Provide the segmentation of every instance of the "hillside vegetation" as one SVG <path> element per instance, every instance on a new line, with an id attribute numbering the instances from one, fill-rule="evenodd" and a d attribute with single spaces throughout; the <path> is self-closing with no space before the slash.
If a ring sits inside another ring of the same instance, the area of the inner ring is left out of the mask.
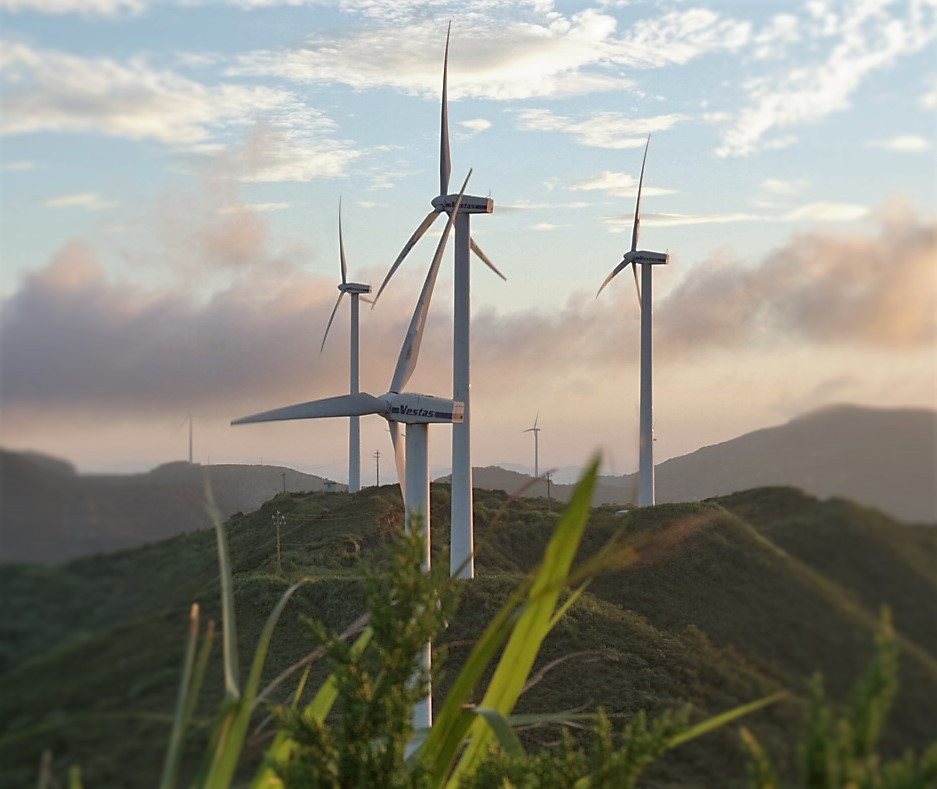
<path id="1" fill-rule="evenodd" d="M 877 606 L 890 603 L 901 639 L 901 688 L 884 745 L 890 755 L 933 740 L 937 687 L 934 631 L 937 609 L 937 530 L 903 524 L 848 502 L 817 500 L 792 489 L 771 487 L 697 503 L 642 509 L 623 516 L 607 505 L 592 510 L 580 559 L 592 554 L 615 534 L 653 537 L 634 567 L 598 578 L 547 639 L 534 670 L 550 668 L 521 699 L 519 711 L 593 710 L 601 704 L 613 718 L 692 703 L 699 716 L 711 715 L 783 687 L 802 692 L 814 670 L 824 672 L 832 697 L 841 699 L 872 653 Z M 200 529 L 140 548 L 77 560 L 58 567 L 8 563 L 0 573 L 0 693 L 4 710 L 0 738 L 4 786 L 32 785 L 42 751 L 49 749 L 59 776 L 72 764 L 81 764 L 87 786 L 147 786 L 156 784 L 174 702 L 190 602 L 200 601 L 205 617 L 218 617 L 217 553 L 212 532 Z M 305 574 L 316 580 L 296 593 L 277 630 L 265 674 L 272 678 L 316 646 L 298 615 L 302 613 L 340 630 L 362 614 L 361 567 L 381 560 L 383 548 L 403 520 L 398 489 L 386 487 L 356 494 L 281 494 L 252 514 L 234 516 L 227 525 L 235 579 L 239 636 L 245 662 L 265 618 L 288 583 Z M 477 581 L 466 585 L 458 613 L 445 632 L 450 668 L 435 676 L 434 692 L 441 697 L 469 646 L 518 580 L 537 562 L 559 514 L 540 498 L 510 499 L 501 492 L 476 491 Z M 726 729 L 673 751 L 646 776 L 648 785 L 730 786 L 744 777 L 743 759 L 734 730 Z M 791 701 L 771 707 L 746 722 L 784 771 L 793 769 L 790 733 L 802 711 Z M 432 486 L 434 562 L 447 563 L 449 488 Z M 197 718 L 204 721 L 214 713 L 223 686 L 216 649 Z M 559 736 L 553 727 L 524 731 L 528 742 L 550 743 Z M 192 738 L 182 772 L 191 771 L 203 741 Z M 273 514 L 283 514 L 279 573 Z M 314 662 L 309 688 L 323 679 L 326 666 Z M 252 741 L 255 759 L 265 743 L 262 730 Z M 274 700 L 286 699 L 288 684 Z"/>

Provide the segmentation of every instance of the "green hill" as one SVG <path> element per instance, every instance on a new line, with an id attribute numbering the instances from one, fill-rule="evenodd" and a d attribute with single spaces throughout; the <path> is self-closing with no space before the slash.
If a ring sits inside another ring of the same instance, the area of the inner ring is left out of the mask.
<path id="1" fill-rule="evenodd" d="M 800 691 L 814 669 L 825 672 L 832 695 L 841 697 L 871 653 L 876 606 L 891 602 L 903 638 L 902 687 L 885 746 L 892 752 L 934 739 L 933 710 L 937 701 L 937 664 L 930 630 L 937 618 L 932 558 L 937 550 L 937 530 L 905 525 L 846 502 L 821 502 L 789 489 L 763 489 L 700 503 L 662 506 L 622 516 L 606 505 L 592 511 L 582 555 L 593 552 L 616 533 L 654 538 L 634 567 L 597 579 L 545 643 L 537 669 L 559 661 L 521 700 L 520 710 L 539 711 L 604 708 L 613 715 L 629 715 L 643 708 L 652 712 L 689 702 L 704 716 L 785 687 Z M 218 617 L 216 555 L 213 532 L 201 529 L 139 548 L 50 567 L 8 563 L 0 573 L 0 691 L 4 712 L 0 733 L 3 786 L 32 785 L 42 750 L 51 749 L 60 775 L 69 764 L 82 764 L 87 786 L 149 786 L 158 777 L 181 660 L 189 605 L 199 600 L 205 617 Z M 398 489 L 389 487 L 356 494 L 281 494 L 250 515 L 234 517 L 227 526 L 234 566 L 242 666 L 269 610 L 289 581 L 305 574 L 316 578 L 291 603 L 275 636 L 265 676 L 273 677 L 315 646 L 298 620 L 301 612 L 341 629 L 363 612 L 358 579 L 362 562 L 379 561 L 383 545 L 403 521 Z M 441 695 L 473 640 L 523 573 L 535 564 L 559 514 L 542 499 L 509 499 L 499 491 L 476 491 L 477 581 L 466 586 L 459 612 L 445 632 L 451 666 L 433 685 Z M 655 785 L 724 786 L 743 774 L 734 731 L 724 730 L 674 752 L 647 776 Z M 799 714 L 795 703 L 771 707 L 749 723 L 783 766 L 792 764 L 789 732 Z M 445 562 L 449 495 L 447 486 L 432 486 L 434 561 Z M 212 664 L 199 717 L 209 718 L 221 696 L 220 665 Z M 281 533 L 283 578 L 276 575 L 275 509 L 287 518 Z M 556 729 L 525 731 L 527 741 L 552 742 Z M 877 568 L 874 584 L 857 591 L 869 568 Z M 188 770 L 200 746 L 197 735 L 190 744 Z M 324 677 L 324 666 L 316 664 L 310 688 Z"/>

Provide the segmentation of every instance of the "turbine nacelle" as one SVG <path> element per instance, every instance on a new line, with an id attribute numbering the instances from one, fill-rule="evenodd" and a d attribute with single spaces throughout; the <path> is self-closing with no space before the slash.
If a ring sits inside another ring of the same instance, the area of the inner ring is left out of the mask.
<path id="1" fill-rule="evenodd" d="M 490 198 L 488 198 L 466 195 L 462 197 L 460 208 L 460 213 L 472 214 L 487 213 L 493 213 L 494 201 Z M 458 194 L 451 194 L 449 195 L 441 195 L 433 199 L 431 203 L 438 213 L 440 211 L 452 212 L 458 198 Z"/>
<path id="2" fill-rule="evenodd" d="M 638 250 L 625 252 L 622 263 L 626 265 L 631 264 L 643 265 L 644 264 L 669 264 L 669 254 L 650 251 Z"/>
<path id="3" fill-rule="evenodd" d="M 346 282 L 342 282 L 337 287 L 342 293 L 363 294 L 367 294 L 371 292 L 372 288 L 369 284 Z"/>
<path id="4" fill-rule="evenodd" d="M 383 416 L 391 421 L 413 424 L 454 423 L 462 423 L 464 416 L 464 403 L 434 396 L 414 393 L 388 394 L 383 398 L 389 403 L 389 411 Z"/>

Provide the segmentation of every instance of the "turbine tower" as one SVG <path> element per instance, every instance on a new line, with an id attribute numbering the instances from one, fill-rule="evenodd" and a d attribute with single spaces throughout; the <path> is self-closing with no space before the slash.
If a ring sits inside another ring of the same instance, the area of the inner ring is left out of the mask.
<path id="1" fill-rule="evenodd" d="M 534 456 L 535 463 L 534 476 L 535 478 L 539 478 L 539 433 L 541 429 L 537 426 L 539 418 L 539 411 L 537 413 L 533 427 L 522 432 L 533 432 L 534 436 L 534 450 L 535 448 Z"/>
<path id="2" fill-rule="evenodd" d="M 340 199 L 338 220 L 341 275 L 341 281 L 338 287 L 340 294 L 336 302 L 327 325 L 320 348 L 320 354 L 323 350 L 330 329 L 342 299 L 347 292 L 351 297 L 350 356 L 350 394 L 358 394 L 359 388 L 359 298 L 369 301 L 363 294 L 371 293 L 371 285 L 347 282 L 347 268 L 342 235 L 341 204 Z M 349 420 L 349 454 L 348 493 L 360 492 L 360 428 L 358 416 L 351 416 Z"/>
<path id="3" fill-rule="evenodd" d="M 464 404 L 464 419 L 453 427 L 452 447 L 450 569 L 451 575 L 464 578 L 474 578 L 473 496 L 472 485 L 470 383 L 470 252 L 474 252 L 498 277 L 505 278 L 470 236 L 470 215 L 493 213 L 494 205 L 490 198 L 466 196 L 456 208 L 456 195 L 448 194 L 451 165 L 448 128 L 447 79 L 450 24 L 447 34 L 442 84 L 440 150 L 439 194 L 431 200 L 432 208 L 411 236 L 389 270 L 375 297 L 375 303 L 407 254 L 443 211 L 455 219 L 453 354 L 453 399 Z"/>
<path id="4" fill-rule="evenodd" d="M 457 425 L 463 420 L 463 403 L 454 400 L 427 395 L 405 392 L 404 388 L 416 367 L 428 310 L 445 245 L 470 175 L 471 170 L 454 202 L 454 207 L 439 242 L 402 346 L 389 390 L 379 397 L 364 393 L 352 393 L 275 409 L 234 420 L 234 424 L 314 418 L 361 416 L 371 414 L 381 415 L 388 421 L 405 509 L 405 525 L 408 530 L 418 517 L 424 531 L 425 553 L 423 559 L 424 571 L 430 568 L 430 513 L 428 449 L 428 425 L 441 423 Z M 427 696 L 414 708 L 414 724 L 417 729 L 432 726 L 431 692 Z M 430 645 L 427 643 L 422 656 L 423 665 L 428 673 L 430 667 Z M 407 424 L 404 446 L 399 437 L 400 423 Z"/>
<path id="5" fill-rule="evenodd" d="M 649 136 L 642 161 L 634 219 L 631 249 L 625 253 L 623 259 L 604 280 L 596 295 L 625 267 L 630 264 L 632 268 L 641 314 L 640 357 L 640 421 L 638 506 L 649 506 L 655 504 L 655 492 L 653 442 L 652 331 L 652 266 L 669 263 L 669 254 L 637 249 L 640 221 L 640 205 L 644 171 L 649 141 Z M 639 286 L 636 266 L 641 264 L 641 281 Z"/>

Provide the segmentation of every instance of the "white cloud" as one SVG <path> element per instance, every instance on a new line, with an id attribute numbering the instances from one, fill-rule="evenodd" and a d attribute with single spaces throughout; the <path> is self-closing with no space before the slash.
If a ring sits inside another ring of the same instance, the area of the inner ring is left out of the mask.
<path id="1" fill-rule="evenodd" d="M 313 177 L 339 175 L 348 162 L 359 155 L 348 143 L 329 138 L 335 124 L 323 114 L 303 104 L 293 93 L 278 89 L 227 84 L 208 86 L 169 71 L 152 69 L 139 57 L 123 64 L 108 58 L 83 58 L 51 50 L 35 50 L 23 44 L 0 42 L 0 62 L 7 91 L 0 120 L 0 134 L 19 134 L 42 131 L 98 134 L 135 140 L 148 139 L 190 151 L 228 156 L 242 168 L 246 181 L 308 180 Z M 251 130 L 244 150 L 229 154 L 223 137 L 232 130 Z"/>
<path id="2" fill-rule="evenodd" d="M 808 181 L 802 179 L 798 180 L 788 180 L 769 178 L 762 181 L 760 185 L 762 190 L 770 194 L 778 196 L 787 196 L 796 194 L 802 191 L 809 185 Z"/>
<path id="3" fill-rule="evenodd" d="M 519 120 L 519 129 L 529 131 L 555 131 L 573 135 L 578 143 L 585 146 L 615 149 L 637 148 L 644 146 L 648 135 L 654 132 L 663 131 L 671 128 L 687 117 L 680 114 L 671 114 L 642 118 L 637 118 L 614 112 L 596 112 L 588 120 L 576 122 L 564 116 L 557 115 L 545 109 L 521 110 L 517 116 Z"/>
<path id="4" fill-rule="evenodd" d="M 27 160 L 21 160 L 5 163 L 3 166 L 3 170 L 7 172 L 17 172 L 35 169 L 35 163 Z"/>
<path id="5" fill-rule="evenodd" d="M 530 226 L 532 230 L 541 231 L 551 231 L 559 227 L 555 224 L 546 222 L 541 222 Z"/>
<path id="6" fill-rule="evenodd" d="M 104 200 L 98 193 L 76 193 L 47 199 L 43 203 L 46 207 L 61 208 L 68 208 L 72 207 L 95 211 L 113 207 L 115 203 Z"/>
<path id="7" fill-rule="evenodd" d="M 638 178 L 630 174 L 610 171 L 604 171 L 599 175 L 593 178 L 578 182 L 568 187 L 572 191 L 603 191 L 610 194 L 623 195 L 636 195 L 638 187 Z M 674 194 L 676 190 L 651 187 L 642 188 L 642 195 L 647 196 Z"/>
<path id="8" fill-rule="evenodd" d="M 492 125 L 492 123 L 486 119 L 478 118 L 464 121 L 460 121 L 460 125 L 466 128 L 472 132 L 477 133 L 488 130 Z"/>
<path id="9" fill-rule="evenodd" d="M 576 95 L 595 91 L 627 89 L 631 81 L 597 72 L 590 69 L 612 58 L 616 44 L 610 40 L 616 22 L 591 10 L 566 18 L 557 19 L 549 23 L 507 21 L 496 24 L 482 19 L 460 31 L 450 44 L 449 97 L 453 100 L 468 96 L 499 100 Z M 227 72 L 232 75 L 275 76 L 301 82 L 337 82 L 357 89 L 384 86 L 435 98 L 439 95 L 445 29 L 435 21 L 421 21 L 408 24 L 356 29 L 336 38 L 311 37 L 303 47 L 286 50 L 259 50 L 243 55 Z"/>
<path id="10" fill-rule="evenodd" d="M 904 19 L 888 14 L 889 3 L 854 0 L 840 17 L 829 11 L 825 4 L 808 4 L 815 23 L 810 33 L 815 39 L 831 37 L 836 40 L 823 61 L 785 63 L 777 74 L 752 78 L 745 86 L 749 104 L 739 112 L 716 151 L 719 156 L 747 156 L 768 148 L 788 146 L 794 139 L 790 134 L 778 135 L 779 130 L 817 122 L 830 114 L 848 108 L 852 96 L 871 74 L 889 67 L 901 58 L 920 51 L 937 37 L 937 14 L 933 5 L 912 3 Z"/>
<path id="11" fill-rule="evenodd" d="M 125 12 L 132 13 L 142 12 L 145 8 L 144 0 L 0 0 L 0 9 L 13 12 L 29 11 L 52 15 L 59 15 L 71 13 L 78 13 L 85 16 L 99 16 L 112 17 Z"/>
<path id="12" fill-rule="evenodd" d="M 721 18 L 712 10 L 695 8 L 684 11 L 667 13 L 657 18 L 641 20 L 634 24 L 618 43 L 611 57 L 617 62 L 638 67 L 655 67 L 673 64 L 685 64 L 694 59 L 710 53 L 726 50 L 737 51 L 748 42 L 751 36 L 750 23 Z"/>
<path id="13" fill-rule="evenodd" d="M 870 210 L 865 206 L 855 204 L 819 201 L 804 205 L 784 215 L 782 219 L 789 221 L 808 220 L 820 222 L 835 222 L 854 221 L 866 217 Z"/>
<path id="14" fill-rule="evenodd" d="M 923 107 L 929 109 L 937 109 L 937 75 L 929 75 L 925 80 L 925 92 L 919 97 L 919 104 Z"/>
<path id="15" fill-rule="evenodd" d="M 787 50 L 790 45 L 796 43 L 800 40 L 799 22 L 796 16 L 788 14 L 779 14 L 771 18 L 766 27 L 753 36 L 753 42 L 755 46 L 754 54 L 757 59 L 767 59 L 781 57 Z"/>
<path id="16" fill-rule="evenodd" d="M 931 147 L 931 142 L 923 137 L 915 135 L 899 135 L 894 137 L 870 142 L 870 146 L 890 151 L 897 152 L 919 153 L 928 151 Z"/>

